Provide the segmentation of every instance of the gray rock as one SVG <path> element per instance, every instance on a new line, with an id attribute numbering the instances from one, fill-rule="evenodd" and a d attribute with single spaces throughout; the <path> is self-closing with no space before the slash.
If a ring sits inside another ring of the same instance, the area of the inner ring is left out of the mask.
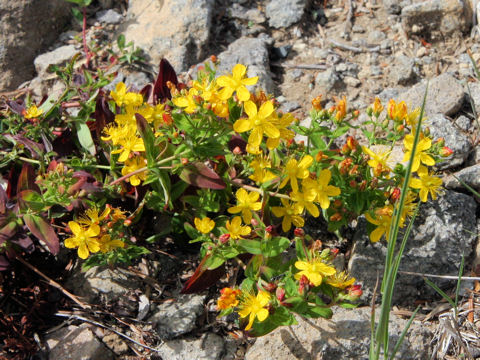
<path id="1" fill-rule="evenodd" d="M 344 77 L 343 81 L 346 85 L 354 87 L 357 87 L 361 85 L 361 81 L 354 77 L 350 76 L 345 76 L 347 77 Z"/>
<path id="2" fill-rule="evenodd" d="M 379 98 L 384 106 L 387 104 L 390 99 L 401 98 L 401 90 L 397 88 L 384 88 L 378 95 Z"/>
<path id="3" fill-rule="evenodd" d="M 476 204 L 473 198 L 464 194 L 447 190 L 444 195 L 439 197 L 436 201 L 430 201 L 422 204 L 405 249 L 400 266 L 400 271 L 409 271 L 441 275 L 457 275 L 462 254 L 467 259 L 472 253 L 476 238 Z M 366 220 L 361 219 L 354 238 L 354 246 L 348 267 L 350 272 L 362 286 L 363 291 L 362 300 L 370 301 L 378 275 L 381 281 L 383 275 L 386 250 L 385 242 L 372 243 L 369 239 L 365 227 Z M 398 274 L 393 297 L 393 302 L 398 304 L 407 301 L 411 304 L 417 299 L 428 299 L 438 295 L 423 281 L 422 277 Z M 455 283 L 444 280 L 434 282 L 443 289 L 453 287 Z M 397 243 L 401 242 L 400 237 Z"/>
<path id="4" fill-rule="evenodd" d="M 74 275 L 67 283 L 69 288 L 71 288 L 75 294 L 83 297 L 90 303 L 92 303 L 99 300 L 99 297 L 102 301 L 109 302 L 117 300 L 123 297 L 131 290 L 138 288 L 138 282 L 136 278 L 131 278 L 118 268 L 114 271 L 103 267 L 93 267 L 85 272 L 80 272 Z"/>
<path id="5" fill-rule="evenodd" d="M 307 4 L 307 0 L 270 0 L 266 6 L 266 15 L 268 19 L 270 27 L 278 28 L 286 28 L 300 21 L 304 14 L 305 8 Z"/>
<path id="6" fill-rule="evenodd" d="M 231 16 L 234 18 L 240 19 L 241 20 L 250 21 L 256 24 L 261 24 L 265 22 L 266 20 L 265 15 L 258 9 L 249 9 L 238 4 L 233 4 L 230 9 Z"/>
<path id="7" fill-rule="evenodd" d="M 315 79 L 315 90 L 319 90 L 322 95 L 327 93 L 335 89 L 339 89 L 343 84 L 343 83 L 337 72 L 332 68 L 328 69 L 318 73 Z"/>
<path id="8" fill-rule="evenodd" d="M 397 15 L 400 14 L 402 9 L 400 4 L 398 0 L 383 0 L 383 4 L 388 13 Z"/>
<path id="9" fill-rule="evenodd" d="M 445 161 L 438 164 L 437 167 L 440 169 L 447 169 L 461 165 L 467 158 L 472 147 L 469 137 L 453 125 L 451 121 L 448 118 L 441 114 L 436 114 L 428 117 L 425 121 L 425 125 L 429 127 L 431 135 L 435 139 L 442 137 L 445 139 L 445 145 L 454 151 L 453 155 L 445 159 Z"/>
<path id="10" fill-rule="evenodd" d="M 465 189 L 461 182 L 456 179 L 457 178 L 469 186 L 477 190 L 480 190 L 480 163 L 472 166 L 467 167 L 457 172 L 452 175 L 449 175 L 444 178 L 444 183 L 446 188 L 451 189 Z"/>
<path id="11" fill-rule="evenodd" d="M 200 339 L 191 338 L 176 340 L 165 341 L 159 349 L 159 354 L 163 359 L 176 360 L 192 359 L 199 360 L 220 360 L 224 351 L 225 343 L 223 338 L 213 333 L 206 333 Z"/>
<path id="12" fill-rule="evenodd" d="M 416 77 L 415 68 L 415 61 L 411 58 L 404 55 L 400 55 L 395 58 L 395 62 L 393 67 L 389 71 L 389 76 L 390 80 L 396 84 L 402 85 L 406 85 L 411 84 L 415 81 Z"/>
<path id="13" fill-rule="evenodd" d="M 470 92 L 471 97 L 469 102 L 467 103 L 471 104 L 472 101 L 474 106 L 477 114 L 480 114 L 480 82 L 475 82 L 473 83 L 468 83 L 468 88 Z M 468 95 L 468 91 L 466 88 L 466 92 Z"/>
<path id="14" fill-rule="evenodd" d="M 300 79 L 304 74 L 304 73 L 302 70 L 298 69 L 292 69 L 292 70 L 287 72 L 286 77 L 291 80 L 295 81 Z"/>
<path id="15" fill-rule="evenodd" d="M 64 26 L 69 20 L 71 16 L 70 10 L 71 6 L 63 0 L 40 1 L 34 0 L 20 0 L 16 1 L 6 0 L 0 0 L 0 90 L 12 90 L 25 81 L 34 77 L 34 70 L 33 61 L 36 55 L 56 41 Z"/>
<path id="16" fill-rule="evenodd" d="M 468 131 L 472 130 L 471 125 L 472 127 L 472 119 L 469 118 L 463 115 L 460 115 L 455 121 L 455 123 L 461 130 Z"/>
<path id="17" fill-rule="evenodd" d="M 280 110 L 286 113 L 291 112 L 300 108 L 301 107 L 299 103 L 295 101 L 284 101 L 286 102 L 282 102 L 279 109 Z"/>
<path id="18" fill-rule="evenodd" d="M 121 28 L 121 32 L 125 35 L 127 42 L 133 40 L 135 45 L 143 49 L 150 57 L 151 62 L 157 65 L 164 56 L 174 67 L 177 72 L 186 71 L 190 66 L 199 62 L 208 55 L 206 49 L 209 38 L 214 0 L 167 0 L 163 1 L 137 0 L 130 1 L 126 20 Z"/>
<path id="19" fill-rule="evenodd" d="M 369 44 L 378 44 L 382 41 L 386 39 L 386 35 L 385 32 L 377 30 L 371 30 L 373 31 L 369 31 L 368 36 L 368 40 L 367 40 Z"/>
<path id="20" fill-rule="evenodd" d="M 429 117 L 434 114 L 439 113 L 450 116 L 454 115 L 462 106 L 464 99 L 464 91 L 462 86 L 458 80 L 448 73 L 445 73 L 430 80 L 428 90 L 425 109 L 426 116 Z M 417 84 L 401 95 L 398 100 L 404 100 L 411 110 L 421 106 L 423 101 L 427 84 L 425 81 Z"/>
<path id="21" fill-rule="evenodd" d="M 147 321 L 156 327 L 160 337 L 170 339 L 187 333 L 191 331 L 195 328 L 195 321 L 200 314 L 204 311 L 204 302 L 207 296 L 203 295 L 181 295 L 173 302 L 166 302 L 159 305 L 152 316 Z"/>
<path id="22" fill-rule="evenodd" d="M 370 318 L 371 308 L 367 307 L 352 309 L 345 309 L 336 307 L 332 309 L 334 314 L 331 320 L 321 319 L 304 319 L 298 318 L 298 325 L 286 327 L 280 327 L 271 333 L 257 339 L 255 343 L 246 353 L 245 360 L 261 360 L 294 359 L 312 360 L 319 359 L 366 360 L 368 356 L 370 339 Z M 416 359 L 421 360 L 429 358 L 428 347 L 424 345 L 431 341 L 433 334 L 428 325 L 418 321 L 414 321 L 398 353 L 398 359 Z M 390 318 L 390 342 L 395 344 L 407 321 L 392 314 Z M 379 313 L 377 308 L 377 319 Z"/>
<path id="23" fill-rule="evenodd" d="M 46 338 L 46 342 L 49 349 L 49 359 L 75 360 L 103 360 L 114 359 L 114 354 L 100 341 L 97 338 L 91 330 L 85 326 L 75 326 L 71 325 L 65 328 L 62 328 L 51 333 Z"/>
<path id="24" fill-rule="evenodd" d="M 247 74 L 248 77 L 259 76 L 259 80 L 256 86 L 263 89 L 269 93 L 273 93 L 275 86 L 271 76 L 269 66 L 268 39 L 258 38 L 240 38 L 228 46 L 227 50 L 218 55 L 218 59 L 220 63 L 217 72 L 218 75 L 222 75 L 226 73 L 231 73 L 232 69 L 236 64 L 240 63 L 248 67 Z"/>
<path id="25" fill-rule="evenodd" d="M 360 25 L 355 24 L 354 26 L 353 24 L 352 31 L 354 33 L 364 33 L 365 31 L 365 29 Z"/>
<path id="26" fill-rule="evenodd" d="M 111 9 L 107 10 L 104 10 L 100 11 L 96 14 L 96 18 L 98 22 L 109 24 L 118 24 L 123 20 L 123 16 L 116 11 Z"/>
<path id="27" fill-rule="evenodd" d="M 61 65 L 69 61 L 78 51 L 76 50 L 74 45 L 64 45 L 54 50 L 40 55 L 35 58 L 34 63 L 35 68 L 39 76 L 43 76 L 47 74 L 47 70 L 50 65 Z"/>
<path id="28" fill-rule="evenodd" d="M 467 164 L 470 166 L 473 165 L 479 164 L 480 162 L 480 147 L 478 146 L 476 146 L 472 151 L 470 156 L 469 156 Z"/>
<path id="29" fill-rule="evenodd" d="M 449 35 L 456 32 L 465 32 L 470 26 L 472 17 L 468 10 L 468 6 L 465 1 L 453 0 L 427 0 L 429 1 L 418 2 L 404 7 L 401 12 L 402 24 L 407 33 L 417 32 L 413 28 L 414 26 L 418 27 L 420 31 L 428 33 L 439 31 L 444 35 Z"/>

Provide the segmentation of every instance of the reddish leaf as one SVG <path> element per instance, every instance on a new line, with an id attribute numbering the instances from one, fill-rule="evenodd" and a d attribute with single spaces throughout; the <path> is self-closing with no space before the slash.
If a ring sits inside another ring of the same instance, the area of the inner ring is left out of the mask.
<path id="1" fill-rule="evenodd" d="M 176 86 L 178 85 L 178 80 L 175 71 L 171 65 L 166 59 L 160 60 L 159 73 L 154 85 L 153 92 L 153 96 L 154 104 L 165 101 L 171 99 L 171 95 L 170 90 L 166 85 L 168 81 L 169 81 Z"/>
<path id="2" fill-rule="evenodd" d="M 55 255 L 59 252 L 59 240 L 54 230 L 42 217 L 30 214 L 25 214 L 23 218 L 25 224 L 32 233 L 36 237 L 46 243 L 51 253 Z"/>
<path id="3" fill-rule="evenodd" d="M 28 209 L 32 209 L 34 211 L 40 212 L 44 210 L 44 205 L 42 196 L 37 192 L 33 190 L 23 190 L 17 193 L 17 201 L 20 208 L 24 211 Z"/>
<path id="4" fill-rule="evenodd" d="M 209 255 L 206 255 L 202 260 L 195 272 L 192 276 L 184 285 L 181 291 L 182 294 L 190 294 L 202 291 L 217 283 L 220 279 L 225 273 L 225 268 L 223 265 L 213 270 L 208 270 L 205 265 Z"/>
<path id="5" fill-rule="evenodd" d="M 23 115 L 23 114 L 25 110 L 25 104 L 22 100 L 10 101 L 10 100 L 6 102 L 7 105 L 11 111 L 19 115 Z"/>
<path id="6" fill-rule="evenodd" d="M 13 142 L 21 144 L 28 150 L 33 158 L 38 159 L 39 159 L 41 154 L 45 153 L 45 148 L 43 144 L 38 143 L 28 139 L 20 135 L 16 135 L 4 134 L 3 136 Z"/>
<path id="7" fill-rule="evenodd" d="M 35 183 L 35 176 L 36 178 L 35 172 L 33 168 L 30 164 L 26 163 L 24 163 L 22 167 L 22 169 L 18 179 L 17 186 L 17 194 L 21 192 L 23 190 L 33 190 L 37 192 L 41 191 Z"/>
<path id="8" fill-rule="evenodd" d="M 98 140 L 104 131 L 105 126 L 114 121 L 115 115 L 110 109 L 109 107 L 103 91 L 100 91 L 98 95 L 97 95 L 95 111 L 93 115 L 95 122 L 95 126 L 96 136 Z"/>
<path id="9" fill-rule="evenodd" d="M 16 234 L 17 230 L 17 223 L 13 221 L 12 221 L 0 229 L 0 245 L 11 238 Z"/>
<path id="10" fill-rule="evenodd" d="M 192 163 L 186 166 L 180 175 L 180 178 L 187 183 L 198 187 L 217 190 L 221 190 L 226 188 L 226 185 L 219 175 L 203 163 L 197 162 L 196 163 Z"/>
<path id="11" fill-rule="evenodd" d="M 5 256 L 1 255 L 0 256 L 0 271 L 8 270 L 9 262 Z"/>
<path id="12" fill-rule="evenodd" d="M 2 188 L 4 187 L 0 186 L 0 215 L 2 215 L 6 213 L 6 207 L 8 199 L 8 197 L 6 191 Z"/>

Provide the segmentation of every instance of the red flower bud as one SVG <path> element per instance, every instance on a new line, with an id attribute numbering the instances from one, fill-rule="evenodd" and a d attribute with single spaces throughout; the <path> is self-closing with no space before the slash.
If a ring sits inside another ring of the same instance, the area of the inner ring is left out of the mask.
<path id="1" fill-rule="evenodd" d="M 285 296 L 285 290 L 282 288 L 278 287 L 276 290 L 276 295 L 277 299 L 281 302 L 284 300 Z"/>
<path id="2" fill-rule="evenodd" d="M 267 226 L 267 228 L 266 226 L 265 231 L 270 234 L 271 233 L 274 231 L 274 227 L 271 225 Z"/>
<path id="3" fill-rule="evenodd" d="M 394 203 L 399 199 L 401 194 L 401 189 L 397 187 L 395 188 L 394 188 L 390 196 L 390 199 L 392 203 Z"/>
<path id="4" fill-rule="evenodd" d="M 443 157 L 447 157 L 453 154 L 453 150 L 446 146 L 444 146 L 440 151 L 440 155 Z"/>
<path id="5" fill-rule="evenodd" d="M 295 228 L 294 231 L 294 235 L 297 237 L 304 237 L 305 235 L 305 233 L 303 229 L 301 228 Z"/>
<path id="6" fill-rule="evenodd" d="M 271 283 L 267 283 L 264 287 L 265 290 L 269 292 L 270 292 L 274 291 L 277 287 L 278 286 L 274 283 L 270 282 Z"/>
<path id="7" fill-rule="evenodd" d="M 182 165 L 187 165 L 189 162 L 188 158 L 181 158 L 181 161 Z"/>

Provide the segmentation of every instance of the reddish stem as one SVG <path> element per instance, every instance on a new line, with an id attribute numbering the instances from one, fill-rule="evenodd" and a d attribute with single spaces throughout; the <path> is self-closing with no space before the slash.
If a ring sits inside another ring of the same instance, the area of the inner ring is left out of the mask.
<path id="1" fill-rule="evenodd" d="M 89 65 L 90 57 L 90 53 L 88 50 L 86 38 L 86 28 L 87 24 L 86 7 L 84 7 L 82 8 L 83 16 L 83 23 L 82 30 L 83 44 L 84 50 L 86 57 L 86 66 L 88 69 Z"/>

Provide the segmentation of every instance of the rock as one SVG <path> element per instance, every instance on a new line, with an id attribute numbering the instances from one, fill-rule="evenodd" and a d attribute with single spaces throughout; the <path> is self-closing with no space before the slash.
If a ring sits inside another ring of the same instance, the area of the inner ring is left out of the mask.
<path id="1" fill-rule="evenodd" d="M 447 190 L 444 195 L 439 197 L 436 201 L 430 201 L 422 204 L 405 249 L 400 266 L 400 271 L 409 271 L 441 275 L 457 275 L 462 254 L 467 259 L 472 253 L 476 238 L 476 204 L 473 198 L 464 194 Z M 361 218 L 354 237 L 354 246 L 348 266 L 350 272 L 362 286 L 363 291 L 362 300 L 370 301 L 378 275 L 381 279 L 383 275 L 386 250 L 385 242 L 371 243 L 365 229 L 366 221 Z M 399 274 L 397 279 L 393 296 L 393 303 L 401 303 L 407 301 L 410 305 L 417 299 L 430 299 L 438 295 L 424 281 L 421 277 Z M 443 280 L 434 282 L 443 289 L 455 286 L 454 282 Z M 401 236 L 397 242 L 401 243 Z"/>
<path id="2" fill-rule="evenodd" d="M 147 321 L 156 327 L 160 337 L 170 339 L 192 331 L 195 327 L 195 321 L 200 314 L 204 311 L 204 306 L 203 304 L 206 298 L 206 295 L 181 295 L 173 302 L 166 302 L 159 305 L 152 316 Z"/>
<path id="3" fill-rule="evenodd" d="M 471 97 L 471 101 L 467 102 L 470 104 L 472 101 L 475 108 L 476 113 L 480 115 L 480 82 L 476 82 L 472 83 L 468 83 L 468 87 L 470 92 Z M 466 88 L 466 92 L 468 95 L 468 91 Z"/>
<path id="4" fill-rule="evenodd" d="M 437 164 L 438 169 L 447 169 L 461 165 L 467 158 L 472 147 L 471 141 L 468 136 L 464 134 L 457 128 L 456 128 L 448 118 L 441 114 L 436 114 L 428 117 L 425 121 L 425 125 L 429 127 L 433 139 L 437 139 L 441 137 L 445 138 L 445 145 L 454 151 L 452 156 L 446 158 L 444 162 Z"/>
<path id="5" fill-rule="evenodd" d="M 349 86 L 356 87 L 360 86 L 361 85 L 361 81 L 354 77 L 350 76 L 345 76 L 343 80 L 344 83 Z"/>
<path id="6" fill-rule="evenodd" d="M 38 53 L 56 41 L 64 26 L 71 17 L 70 8 L 72 7 L 62 0 L 41 1 L 33 0 L 20 0 L 16 1 L 6 0 L 0 0 L 0 90 L 12 90 L 25 81 L 31 79 L 34 75 L 33 60 Z"/>
<path id="7" fill-rule="evenodd" d="M 393 66 L 389 72 L 389 77 L 391 81 L 395 84 L 403 85 L 407 85 L 415 82 L 416 77 L 415 68 L 415 61 L 411 58 L 404 55 L 400 55 L 395 58 L 395 62 Z"/>
<path id="8" fill-rule="evenodd" d="M 398 0 L 383 0 L 383 4 L 388 13 L 397 15 L 400 14 L 402 9 L 400 4 Z"/>
<path id="9" fill-rule="evenodd" d="M 230 13 L 233 18 L 235 18 L 246 21 L 250 21 L 256 24 L 261 24 L 265 22 L 266 20 L 265 15 L 258 9 L 249 9 L 242 6 L 238 4 L 233 4 L 230 8 Z"/>
<path id="10" fill-rule="evenodd" d="M 324 98 L 330 92 L 335 89 L 337 90 L 342 87 L 343 83 L 337 72 L 332 68 L 326 70 L 318 73 L 315 79 L 315 91 L 322 95 Z"/>
<path id="11" fill-rule="evenodd" d="M 74 45 L 64 45 L 54 50 L 40 55 L 35 58 L 34 63 L 35 68 L 39 76 L 44 76 L 47 74 L 47 70 L 50 65 L 62 65 L 68 62 L 78 51 L 76 50 Z"/>
<path id="12" fill-rule="evenodd" d="M 225 343 L 223 338 L 213 333 L 206 333 L 200 339 L 191 338 L 176 340 L 165 341 L 158 350 L 159 355 L 164 359 L 175 360 L 193 359 L 198 360 L 220 360 L 224 351 Z"/>
<path id="13" fill-rule="evenodd" d="M 124 342 L 120 336 L 114 333 L 110 333 L 112 334 L 105 335 L 102 339 L 103 343 L 111 350 L 117 355 L 121 355 L 126 354 L 129 350 L 129 349 L 128 345 Z"/>
<path id="14" fill-rule="evenodd" d="M 382 41 L 386 39 L 386 33 L 378 30 L 371 30 L 373 31 L 369 31 L 368 36 L 368 40 L 367 40 L 369 44 L 378 44 Z"/>
<path id="15" fill-rule="evenodd" d="M 213 10 L 213 0 L 167 0 L 163 1 L 137 0 L 129 2 L 126 20 L 121 28 L 121 32 L 125 35 L 127 42 L 132 41 L 149 55 L 153 64 L 158 64 L 163 57 L 167 58 L 177 72 L 186 71 L 190 66 L 199 62 L 207 56 L 206 47 L 208 42 Z"/>
<path id="16" fill-rule="evenodd" d="M 420 31 L 427 34 L 437 31 L 441 31 L 442 35 L 446 36 L 456 32 L 463 32 L 467 31 L 471 23 L 472 17 L 465 1 L 455 0 L 427 0 L 429 1 L 418 2 L 404 7 L 401 12 L 402 24 L 407 33 L 413 33 L 412 28 L 414 25 L 418 26 Z"/>
<path id="17" fill-rule="evenodd" d="M 279 109 L 280 110 L 286 113 L 291 112 L 300 108 L 301 108 L 300 104 L 298 102 L 294 101 L 285 101 L 281 103 Z"/>
<path id="18" fill-rule="evenodd" d="M 464 91 L 462 86 L 458 80 L 448 73 L 445 73 L 430 80 L 429 84 L 425 109 L 426 116 L 428 117 L 434 114 L 439 113 L 450 116 L 455 114 L 462 106 L 464 99 Z M 418 107 L 421 107 L 426 89 L 426 82 L 424 81 L 417 84 L 401 95 L 398 100 L 404 100 L 412 110 Z"/>
<path id="19" fill-rule="evenodd" d="M 300 21 L 304 14 L 307 3 L 307 0 L 270 0 L 266 6 L 266 14 L 270 26 L 278 29 L 281 28 L 286 28 Z"/>
<path id="20" fill-rule="evenodd" d="M 451 189 L 465 189 L 465 187 L 454 177 L 456 177 L 469 186 L 476 190 L 480 190 L 480 164 L 475 164 L 475 165 L 467 167 L 457 172 L 452 175 L 447 175 L 444 179 L 444 183 L 446 188 Z"/>
<path id="21" fill-rule="evenodd" d="M 100 267 L 93 267 L 85 272 L 80 272 L 74 275 L 67 283 L 76 295 L 84 297 L 88 303 L 92 303 L 96 301 L 100 298 L 102 301 L 111 302 L 121 299 L 131 290 L 138 288 L 138 279 L 128 277 L 119 267 L 113 271 L 108 268 Z"/>
<path id="22" fill-rule="evenodd" d="M 85 326 L 75 326 L 72 325 L 55 331 L 46 337 L 46 342 L 50 351 L 49 356 L 50 359 L 74 360 L 103 360 L 114 359 L 114 354 L 100 341 L 99 341 L 91 330 Z"/>
<path id="23" fill-rule="evenodd" d="M 463 115 L 460 115 L 455 121 L 455 123 L 461 130 L 468 131 L 472 130 L 471 125 L 472 127 L 472 120 L 469 118 Z"/>
<path id="24" fill-rule="evenodd" d="M 230 73 L 235 65 L 240 63 L 248 67 L 247 74 L 248 77 L 259 76 L 259 80 L 256 86 L 263 89 L 269 93 L 273 93 L 275 85 L 272 79 L 269 67 L 268 39 L 260 38 L 248 38 L 244 37 L 237 40 L 228 46 L 227 50 L 218 55 L 218 59 L 220 62 L 217 72 L 218 75 L 222 75 L 226 73 Z"/>
<path id="25" fill-rule="evenodd" d="M 118 24 L 122 21 L 123 17 L 123 16 L 116 11 L 111 9 L 107 10 L 104 10 L 100 11 L 96 14 L 96 18 L 98 22 L 109 24 Z"/>
<path id="26" fill-rule="evenodd" d="M 332 319 L 305 319 L 297 318 L 299 324 L 287 327 L 280 327 L 271 333 L 257 339 L 255 343 L 246 353 L 245 360 L 301 359 L 305 360 L 324 359 L 336 359 L 349 360 L 368 359 L 370 336 L 370 318 L 371 308 L 367 307 L 352 309 L 346 309 L 334 307 Z M 427 324 L 414 320 L 397 355 L 401 359 L 424 359 L 429 358 L 429 349 L 425 345 L 431 341 L 433 335 Z M 399 337 L 407 321 L 391 314 L 389 327 L 391 344 L 395 344 Z M 377 319 L 380 314 L 377 308 Z"/>
<path id="27" fill-rule="evenodd" d="M 360 25 L 355 24 L 354 26 L 353 24 L 352 31 L 354 33 L 364 33 L 365 31 L 365 29 Z"/>

